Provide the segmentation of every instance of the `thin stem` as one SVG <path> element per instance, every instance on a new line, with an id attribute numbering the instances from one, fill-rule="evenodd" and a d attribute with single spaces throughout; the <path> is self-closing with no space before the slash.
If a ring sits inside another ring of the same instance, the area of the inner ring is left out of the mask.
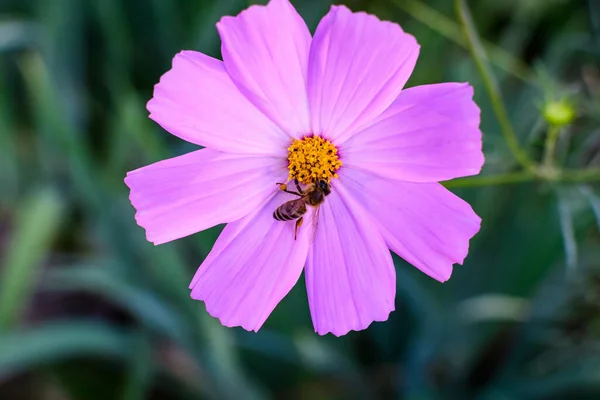
<path id="1" fill-rule="evenodd" d="M 545 167 L 549 168 L 553 167 L 554 163 L 554 158 L 556 147 L 557 142 L 560 132 L 560 128 L 551 124 L 547 132 L 544 151 L 543 164 Z"/>
<path id="2" fill-rule="evenodd" d="M 465 0 L 455 0 L 455 7 L 464 32 L 466 36 L 470 51 L 473 58 L 481 75 L 493 108 L 500 125 L 505 140 L 511 152 L 519 164 L 527 170 L 531 171 L 535 168 L 533 163 L 527 154 L 520 146 L 504 106 L 499 88 L 492 71 L 486 61 L 487 57 L 485 52 L 481 44 L 475 28 L 473 24 L 469 10 L 466 4 Z"/>
<path id="3" fill-rule="evenodd" d="M 394 4 L 412 17 L 451 41 L 464 48 L 468 48 L 468 44 L 461 30 L 461 28 L 457 23 L 440 12 L 420 1 L 416 0 L 393 0 Z M 533 74 L 527 65 L 507 51 L 487 41 L 482 42 L 490 57 L 490 62 L 514 77 L 528 83 L 532 81 Z"/>
<path id="4" fill-rule="evenodd" d="M 477 176 L 461 178 L 446 182 L 442 184 L 448 188 L 475 187 L 482 186 L 501 185 L 518 183 L 531 181 L 535 179 L 536 177 L 534 173 L 526 171 L 518 171 L 520 172 L 515 172 L 484 176 Z"/>
<path id="5" fill-rule="evenodd" d="M 513 184 L 532 181 L 536 180 L 543 181 L 579 183 L 600 181 L 600 167 L 595 167 L 581 170 L 563 170 L 540 168 L 537 172 L 531 171 L 522 171 L 483 176 L 475 176 L 456 179 L 442 183 L 445 187 L 450 188 L 478 187 L 487 186 Z"/>
<path id="6" fill-rule="evenodd" d="M 600 167 L 593 167 L 589 168 L 580 170 L 563 170 L 560 174 L 559 180 L 567 182 L 587 182 L 600 181 Z"/>

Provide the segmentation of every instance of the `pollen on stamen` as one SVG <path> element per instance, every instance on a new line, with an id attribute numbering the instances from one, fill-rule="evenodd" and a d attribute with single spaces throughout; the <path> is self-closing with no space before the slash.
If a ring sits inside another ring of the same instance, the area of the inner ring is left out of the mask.
<path id="1" fill-rule="evenodd" d="M 288 158 L 289 180 L 295 179 L 304 184 L 308 184 L 317 180 L 323 180 L 330 182 L 331 178 L 338 178 L 337 170 L 343 165 L 339 158 L 337 148 L 330 141 L 318 136 L 311 136 L 294 140 L 288 149 Z"/>

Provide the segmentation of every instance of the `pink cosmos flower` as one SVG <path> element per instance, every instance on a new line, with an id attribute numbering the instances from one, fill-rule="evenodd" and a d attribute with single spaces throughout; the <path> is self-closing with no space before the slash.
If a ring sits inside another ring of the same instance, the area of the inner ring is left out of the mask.
<path id="1" fill-rule="evenodd" d="M 468 252 L 469 240 L 479 231 L 480 219 L 467 204 L 437 182 L 478 173 L 485 159 L 482 154 L 479 109 L 472 100 L 473 89 L 465 83 L 443 83 L 403 89 L 416 63 L 420 45 L 397 25 L 364 13 L 353 13 L 344 6 L 333 6 L 320 23 L 313 37 L 289 0 L 273 0 L 266 6 L 252 6 L 235 17 L 224 17 L 217 25 L 222 42 L 223 61 L 189 50 L 175 56 L 172 69 L 161 78 L 148 105 L 150 117 L 175 136 L 206 148 L 131 171 L 124 182 L 129 186 L 138 224 L 145 228 L 148 240 L 158 245 L 224 223 L 228 223 L 190 284 L 192 298 L 204 301 L 208 312 L 226 325 L 257 331 L 304 271 L 311 314 L 316 333 L 342 335 L 351 330 L 363 330 L 374 321 L 384 321 L 394 309 L 396 283 L 390 250 L 441 283 L 450 278 L 453 263 L 462 263 Z M 295 191 L 294 178 L 305 190 L 315 182 L 324 182 L 331 190 L 319 207 L 308 207 L 294 240 L 295 221 L 276 221 L 274 211 L 284 203 L 301 197 L 281 191 L 278 182 L 288 182 L 288 190 Z M 314 213 L 320 210 L 315 231 Z"/>

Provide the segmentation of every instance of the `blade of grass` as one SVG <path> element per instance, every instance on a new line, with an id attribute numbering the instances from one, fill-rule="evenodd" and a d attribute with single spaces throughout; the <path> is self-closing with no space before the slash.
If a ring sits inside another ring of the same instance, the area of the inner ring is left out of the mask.
<path id="1" fill-rule="evenodd" d="M 22 371 L 30 370 L 40 365 L 44 365 L 75 356 L 93 356 L 107 358 L 126 358 L 130 353 L 132 338 L 129 333 L 97 323 L 81 322 L 59 322 L 36 327 L 35 329 L 26 331 L 14 331 L 0 336 L 0 371 L 17 374 Z"/>
<path id="2" fill-rule="evenodd" d="M 585 196 L 589 203 L 595 216 L 599 232 L 600 230 L 600 197 L 596 195 L 592 189 L 588 185 L 583 185 L 579 187 L 580 192 Z"/>
<path id="3" fill-rule="evenodd" d="M 166 303 L 155 293 L 149 290 L 131 285 L 117 277 L 113 270 L 104 265 L 93 267 L 79 265 L 74 267 L 64 268 L 57 268 L 49 273 L 44 283 L 44 289 L 63 293 L 71 291 L 83 291 L 87 293 L 97 293 L 123 309 L 129 311 L 137 320 L 148 328 L 176 342 L 185 347 L 191 347 L 193 341 L 189 326 L 185 323 L 179 310 Z"/>
<path id="4" fill-rule="evenodd" d="M 201 368 L 212 378 L 211 387 L 203 387 L 203 389 L 217 397 L 258 399 L 264 397 L 262 392 L 247 377 L 241 367 L 236 350 L 237 346 L 232 330 L 221 325 L 218 321 L 207 314 L 202 303 L 194 301 L 190 298 L 188 288 L 189 282 L 184 262 L 174 246 L 165 246 L 159 249 L 151 245 L 152 251 L 148 251 L 148 257 L 152 258 L 148 263 L 155 280 L 164 284 L 183 311 L 188 315 L 193 331 L 197 333 L 194 338 L 196 346 L 190 346 L 190 353 Z M 237 385 L 230 385 L 233 380 Z"/>
<path id="5" fill-rule="evenodd" d="M 39 26 L 35 23 L 16 19 L 10 19 L 0 22 L 0 53 L 11 51 L 17 49 L 29 47 L 34 44 L 36 36 L 38 35 Z"/>
<path id="6" fill-rule="evenodd" d="M 122 400 L 142 400 L 146 399 L 147 393 L 151 382 L 152 374 L 152 349 L 149 334 L 143 329 L 136 334 L 133 341 L 132 350 L 133 355 L 131 360 L 130 367 L 123 393 Z"/>
<path id="7" fill-rule="evenodd" d="M 265 398 L 265 394 L 255 383 L 250 380 L 241 367 L 237 352 L 235 351 L 237 347 L 231 329 L 223 326 L 207 314 L 203 306 L 198 318 L 199 328 L 203 333 L 207 342 L 211 344 L 203 350 L 210 355 L 206 362 L 215 381 L 222 394 L 233 399 L 242 397 L 250 400 Z M 231 382 L 237 383 L 231 386 Z"/>
<path id="8" fill-rule="evenodd" d="M 42 260 L 47 253 L 52 240 L 59 228 L 63 211 L 63 206 L 59 197 L 52 191 L 47 189 L 34 192 L 19 207 L 15 230 L 3 262 L 4 267 L 0 281 L 0 331 L 6 331 L 16 324 L 27 306 L 36 282 L 36 277 L 42 264 Z"/>
<path id="9" fill-rule="evenodd" d="M 557 208 L 563 242 L 563 246 L 565 253 L 565 258 L 567 270 L 567 274 L 571 274 L 577 265 L 577 245 L 573 220 L 572 212 L 567 199 L 566 199 L 564 194 L 559 194 Z"/>
<path id="10" fill-rule="evenodd" d="M 98 167 L 94 162 L 90 149 L 78 134 L 73 121 L 69 121 L 65 113 L 56 81 L 39 53 L 29 53 L 19 57 L 18 65 L 21 71 L 26 87 L 32 111 L 36 124 L 36 128 L 46 140 L 48 147 L 42 148 L 45 153 L 53 152 L 53 159 L 61 160 L 57 168 L 63 168 L 67 170 L 69 175 L 69 182 L 72 187 L 74 200 L 79 201 L 86 205 L 84 209 L 88 217 L 99 230 L 102 236 L 114 251 L 120 254 L 123 260 L 131 260 L 134 256 L 131 251 L 131 237 L 122 234 L 123 230 L 123 222 L 113 214 L 113 210 L 110 206 L 114 203 L 114 198 L 98 179 L 97 174 Z"/>
<path id="11" fill-rule="evenodd" d="M 468 44 L 463 35 L 460 26 L 455 22 L 430 6 L 420 1 L 414 0 L 393 0 L 393 3 L 412 17 L 451 41 L 465 48 L 468 48 Z M 483 45 L 490 57 L 490 62 L 511 75 L 527 83 L 532 83 L 533 79 L 533 75 L 530 69 L 527 65 L 507 51 L 490 42 L 483 41 Z"/>
<path id="12" fill-rule="evenodd" d="M 493 72 L 487 62 L 488 58 L 480 40 L 472 20 L 470 12 L 465 0 L 455 0 L 455 5 L 456 11 L 468 43 L 470 52 L 482 77 L 486 89 L 503 134 L 505 140 L 514 158 L 521 166 L 527 170 L 531 170 L 535 167 L 529 156 L 521 147 L 511 123 L 504 105 L 499 87 L 495 78 Z"/>
<path id="13" fill-rule="evenodd" d="M 16 140 L 17 136 L 15 130 L 13 105 L 14 101 L 11 97 L 10 93 L 8 89 L 3 67 L 0 64 L 0 172 L 0 186 L 2 189 L 0 192 L 0 204 L 11 204 L 15 202 L 18 188 L 19 177 Z"/>

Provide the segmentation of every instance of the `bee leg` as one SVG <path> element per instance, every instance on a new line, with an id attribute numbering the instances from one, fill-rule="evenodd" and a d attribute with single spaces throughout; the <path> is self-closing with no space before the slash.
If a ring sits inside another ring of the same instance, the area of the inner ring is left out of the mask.
<path id="1" fill-rule="evenodd" d="M 299 227 L 302 225 L 303 221 L 303 217 L 301 217 L 296 221 L 294 231 L 294 240 L 296 240 L 297 236 L 297 232 Z"/>
<path id="2" fill-rule="evenodd" d="M 300 187 L 299 182 L 297 178 L 295 178 L 294 181 L 296 187 L 298 192 L 303 195 L 304 193 L 302 189 Z"/>
<path id="3" fill-rule="evenodd" d="M 275 184 L 279 185 L 280 190 L 284 191 L 284 192 L 296 195 L 301 197 L 304 194 L 297 192 L 291 191 L 287 189 L 287 185 L 284 183 L 277 183 Z"/>

